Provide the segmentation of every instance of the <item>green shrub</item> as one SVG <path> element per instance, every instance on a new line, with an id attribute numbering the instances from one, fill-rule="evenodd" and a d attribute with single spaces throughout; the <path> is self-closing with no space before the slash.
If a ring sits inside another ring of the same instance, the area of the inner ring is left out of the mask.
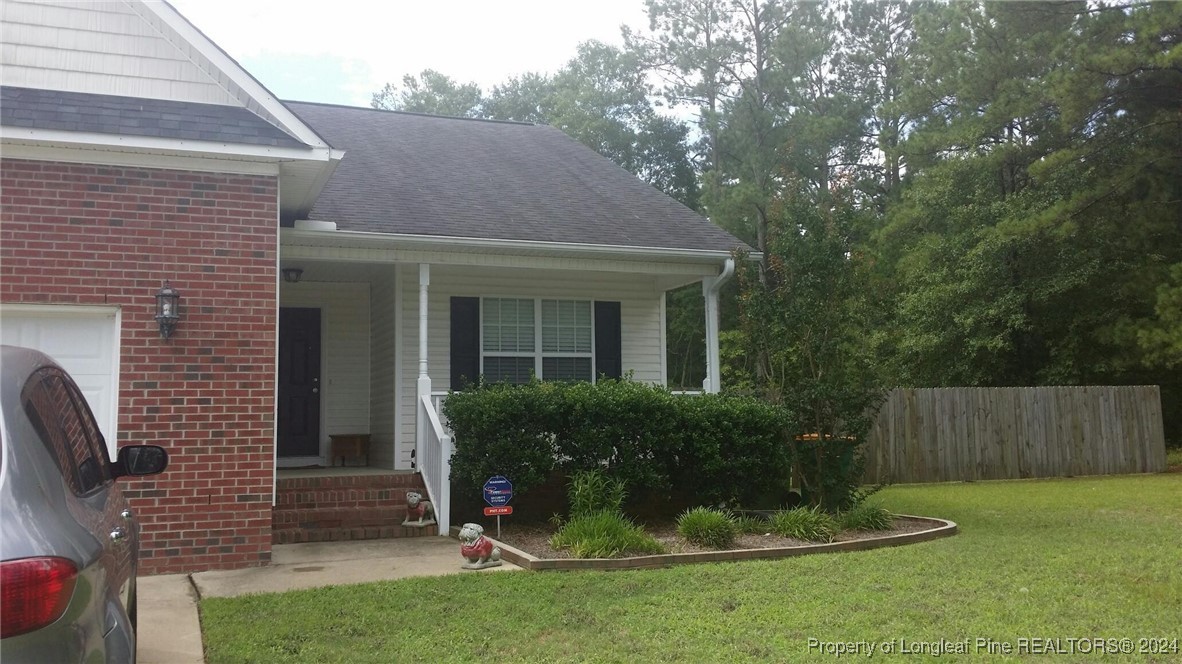
<path id="1" fill-rule="evenodd" d="M 839 515 L 839 521 L 842 528 L 849 530 L 887 530 L 893 527 L 893 517 L 891 513 L 879 505 L 871 503 L 861 502 Z"/>
<path id="2" fill-rule="evenodd" d="M 625 485 L 621 480 L 607 477 L 599 470 L 577 471 L 571 478 L 568 487 L 568 496 L 570 504 L 570 512 L 572 517 L 584 516 L 603 511 L 620 512 L 626 493 Z"/>
<path id="3" fill-rule="evenodd" d="M 728 548 L 732 545 L 737 534 L 737 528 L 735 523 L 728 514 L 716 509 L 705 507 L 697 507 L 686 511 L 677 518 L 677 531 L 683 538 L 692 543 L 718 549 Z"/>
<path id="4" fill-rule="evenodd" d="M 734 521 L 736 527 L 739 532 L 745 534 L 762 534 L 770 532 L 771 528 L 768 520 L 759 517 L 748 515 L 743 515 L 735 518 Z"/>
<path id="5" fill-rule="evenodd" d="M 626 485 L 635 500 L 660 501 L 674 493 L 693 494 L 696 500 L 707 503 L 744 504 L 783 485 L 791 467 L 787 433 L 795 429 L 784 409 L 751 397 L 719 395 L 675 396 L 664 388 L 622 380 L 602 380 L 597 383 L 546 383 L 535 381 L 525 385 L 485 384 L 448 397 L 442 409 L 456 437 L 451 474 L 458 490 L 476 495 L 486 478 L 500 473 L 513 482 L 516 494 L 523 495 L 557 472 L 572 475 L 579 471 L 595 470 Z"/>
<path id="6" fill-rule="evenodd" d="M 664 546 L 619 512 L 603 511 L 571 518 L 549 541 L 554 549 L 569 549 L 571 556 L 578 558 L 607 558 L 625 555 L 649 555 L 665 553 Z"/>
<path id="7" fill-rule="evenodd" d="M 554 428 L 554 399 L 542 383 L 535 383 L 524 389 L 504 384 L 482 385 L 467 391 L 450 393 L 443 405 L 443 413 L 455 435 L 455 449 L 451 461 L 452 478 L 458 488 L 477 495 L 485 480 L 496 475 L 503 475 L 513 482 L 515 493 L 523 493 L 545 482 L 555 469 L 557 449 L 552 432 Z"/>
<path id="8" fill-rule="evenodd" d="M 809 541 L 831 541 L 839 530 L 836 520 L 829 514 L 815 506 L 811 508 L 802 507 L 790 510 L 780 511 L 774 514 L 770 520 L 770 530 L 782 536 Z"/>
<path id="9" fill-rule="evenodd" d="M 802 495 L 811 505 L 823 507 L 833 513 L 850 508 L 857 502 L 865 465 L 861 437 L 831 438 L 820 441 L 814 440 L 794 441 L 795 453 L 803 480 Z"/>

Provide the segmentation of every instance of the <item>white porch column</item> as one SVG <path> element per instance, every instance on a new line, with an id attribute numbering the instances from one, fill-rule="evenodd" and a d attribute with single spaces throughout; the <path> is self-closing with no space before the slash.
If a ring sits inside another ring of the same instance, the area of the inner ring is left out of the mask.
<path id="1" fill-rule="evenodd" d="M 431 381 L 428 371 L 428 334 L 429 310 L 428 301 L 430 278 L 430 264 L 419 264 L 419 271 L 419 365 L 417 389 L 417 397 L 430 396 L 432 390 Z"/>
<path id="2" fill-rule="evenodd" d="M 414 412 L 415 412 L 415 441 L 416 447 L 415 460 L 418 470 L 422 473 L 427 453 L 427 430 L 430 425 L 425 419 L 423 408 L 421 404 L 421 397 L 425 395 L 429 396 L 432 390 L 431 381 L 428 371 L 428 302 L 430 275 L 430 264 L 419 264 L 419 339 L 419 365 Z"/>
<path id="3" fill-rule="evenodd" d="M 718 295 L 723 284 L 730 279 L 734 272 L 735 266 L 734 260 L 728 258 L 725 262 L 721 273 L 716 277 L 706 277 L 702 279 L 703 293 L 705 299 L 706 335 L 706 362 L 707 374 L 703 384 L 703 391 L 707 393 L 718 393 L 721 387 L 719 339 L 719 312 Z"/>

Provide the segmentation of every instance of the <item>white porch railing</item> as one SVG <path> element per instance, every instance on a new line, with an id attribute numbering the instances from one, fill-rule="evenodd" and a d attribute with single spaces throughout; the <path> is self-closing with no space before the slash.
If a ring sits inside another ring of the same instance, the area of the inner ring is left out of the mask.
<path id="1" fill-rule="evenodd" d="M 448 434 L 452 433 L 448 424 L 448 421 L 443 411 L 443 403 L 449 395 L 449 391 L 431 391 L 431 397 L 433 405 L 441 423 Z"/>
<path id="2" fill-rule="evenodd" d="M 452 437 L 442 424 L 433 395 L 422 395 L 418 409 L 418 431 L 416 456 L 419 468 L 430 499 L 435 508 L 439 536 L 450 536 L 450 460 L 452 453 Z"/>

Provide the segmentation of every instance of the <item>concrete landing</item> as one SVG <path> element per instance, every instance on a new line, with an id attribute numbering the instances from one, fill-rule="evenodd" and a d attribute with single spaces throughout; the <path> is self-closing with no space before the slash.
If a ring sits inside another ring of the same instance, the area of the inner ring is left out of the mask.
<path id="1" fill-rule="evenodd" d="M 459 554 L 459 543 L 452 538 L 437 537 L 306 543 L 274 546 L 271 566 L 242 570 L 201 572 L 191 575 L 201 597 L 232 597 L 244 594 L 278 592 L 335 585 L 353 584 L 412 577 L 476 572 L 461 569 L 464 560 Z M 507 561 L 502 566 L 478 571 L 489 572 L 521 569 Z"/>
<path id="2" fill-rule="evenodd" d="M 253 593 L 271 593 L 310 588 L 449 574 L 476 574 L 521 570 L 515 565 L 505 561 L 502 566 L 478 571 L 464 570 L 456 539 L 440 537 L 305 543 L 273 546 L 271 566 L 238 570 L 201 572 L 190 575 L 170 575 L 143 577 L 138 580 L 139 624 L 137 655 L 140 664 L 197 664 L 204 662 L 198 609 L 198 597 L 231 597 Z"/>

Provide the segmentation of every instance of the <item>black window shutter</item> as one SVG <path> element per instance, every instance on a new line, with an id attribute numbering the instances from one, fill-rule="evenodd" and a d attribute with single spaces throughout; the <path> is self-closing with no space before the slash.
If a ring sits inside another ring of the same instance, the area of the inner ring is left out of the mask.
<path id="1" fill-rule="evenodd" d="M 452 390 L 460 391 L 468 385 L 476 382 L 480 374 L 480 299 L 475 297 L 452 297 L 450 303 L 450 386 Z"/>
<path id="2" fill-rule="evenodd" d="M 595 325 L 595 375 L 618 379 L 622 376 L 621 302 L 597 301 L 594 303 Z"/>

